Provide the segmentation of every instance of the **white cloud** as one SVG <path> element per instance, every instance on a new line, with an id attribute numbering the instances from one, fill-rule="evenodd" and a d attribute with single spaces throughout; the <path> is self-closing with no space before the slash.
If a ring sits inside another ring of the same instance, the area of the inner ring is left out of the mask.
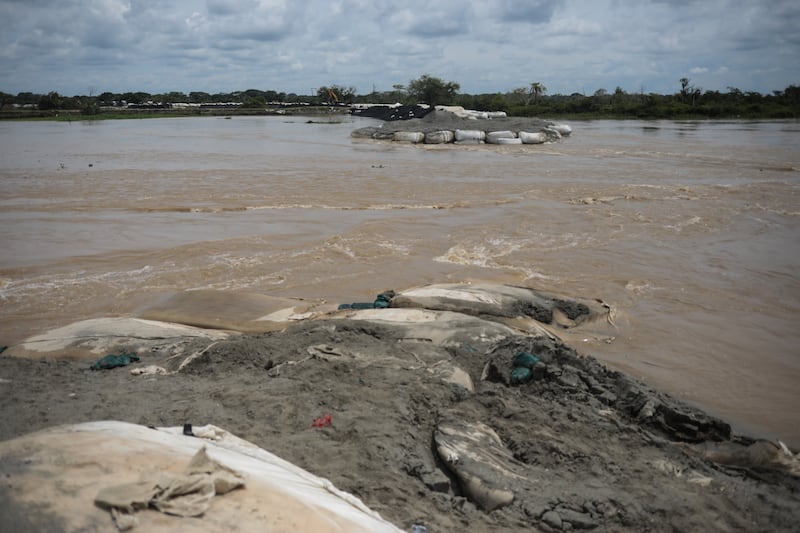
<path id="1" fill-rule="evenodd" d="M 8 92 L 57 90 L 68 95 L 85 91 L 86 79 L 102 91 L 237 90 L 252 87 L 302 93 L 315 86 L 334 83 L 355 86 L 361 92 L 387 89 L 427 73 L 460 83 L 463 91 L 472 93 L 506 91 L 538 80 L 546 85 L 549 93 L 593 92 L 598 88 L 675 93 L 680 77 L 696 76 L 706 89 L 724 90 L 728 86 L 765 92 L 800 83 L 800 3 L 793 0 L 747 3 L 736 0 L 622 2 L 618 0 L 489 0 L 466 3 L 461 0 L 405 0 L 402 4 L 385 0 L 205 0 L 0 0 L 0 90 Z"/>

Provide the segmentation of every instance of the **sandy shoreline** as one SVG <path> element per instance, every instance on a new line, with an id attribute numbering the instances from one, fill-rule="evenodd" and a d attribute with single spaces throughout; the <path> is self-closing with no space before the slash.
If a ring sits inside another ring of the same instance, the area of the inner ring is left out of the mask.
<path id="1" fill-rule="evenodd" d="M 169 350 L 148 349 L 131 368 L 91 371 L 89 361 L 37 360 L 0 356 L 0 385 L 4 398 L 0 414 L 0 441 L 53 426 L 96 420 L 118 420 L 153 426 L 217 425 L 333 482 L 403 529 L 422 524 L 430 531 L 511 531 L 589 529 L 622 531 L 711 530 L 792 530 L 800 517 L 800 480 L 775 444 L 730 434 L 730 426 L 621 374 L 547 336 L 470 337 L 472 321 L 450 331 L 457 341 L 445 343 L 409 341 L 409 330 L 382 321 L 378 310 L 298 323 L 282 331 L 217 340 L 189 339 L 170 345 L 200 355 L 180 372 L 164 375 L 132 375 L 130 369 L 154 364 L 173 370 L 177 362 Z M 467 491 L 455 464 L 448 464 L 435 452 L 445 424 L 492 428 L 502 443 L 500 455 L 509 475 L 488 477 L 486 482 L 513 494 L 513 500 L 489 511 Z M 515 384 L 511 373 L 514 357 L 522 352 L 535 353 L 541 359 L 533 380 Z M 469 375 L 473 390 L 443 377 L 443 370 L 455 366 Z M 580 317 L 580 306 L 557 304 L 565 313 Z M 329 427 L 312 427 L 314 419 L 330 415 Z M 491 320 L 487 332 L 504 331 Z"/>

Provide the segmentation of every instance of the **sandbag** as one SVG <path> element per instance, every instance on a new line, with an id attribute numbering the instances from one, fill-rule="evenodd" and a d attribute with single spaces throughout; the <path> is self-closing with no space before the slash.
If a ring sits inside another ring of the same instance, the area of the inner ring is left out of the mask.
<path id="1" fill-rule="evenodd" d="M 474 347 L 491 344 L 505 338 L 518 335 L 519 331 L 493 321 L 457 312 L 432 310 L 413 307 L 409 305 L 401 308 L 344 310 L 329 315 L 326 319 L 343 318 L 351 322 L 361 322 L 374 324 L 382 328 L 382 338 L 393 338 L 399 341 L 413 343 L 422 340 L 429 345 L 451 347 L 470 346 Z"/>
<path id="2" fill-rule="evenodd" d="M 486 136 L 485 132 L 481 130 L 464 130 L 458 129 L 454 131 L 455 143 L 480 143 L 484 141 Z"/>
<path id="3" fill-rule="evenodd" d="M 497 141 L 500 139 L 510 139 L 517 138 L 513 131 L 506 130 L 501 131 L 493 131 L 486 133 L 486 137 L 485 139 L 487 143 L 496 144 L 501 144 Z"/>
<path id="4" fill-rule="evenodd" d="M 0 531 L 115 531 L 112 515 L 119 528 L 136 526 L 134 532 L 305 531 L 333 532 L 352 531 L 400 533 L 400 529 L 388 522 L 353 495 L 338 489 L 328 480 L 317 476 L 215 426 L 193 427 L 193 436 L 186 436 L 183 427 L 153 428 L 116 421 L 98 421 L 49 429 L 0 443 L 0 473 L 8 487 L 0 517 Z M 167 486 L 178 487 L 191 501 L 177 502 L 172 498 L 158 498 L 168 515 L 152 509 L 154 493 L 162 493 Z M 169 476 L 168 484 L 152 485 L 153 476 Z M 202 517 L 183 518 L 197 513 L 202 511 Z M 191 504 L 176 508 L 175 503 Z"/>
<path id="5" fill-rule="evenodd" d="M 488 119 L 489 117 L 487 112 L 473 111 L 468 111 L 465 118 L 477 120 L 482 119 Z"/>
<path id="6" fill-rule="evenodd" d="M 444 464 L 457 478 L 466 497 L 480 508 L 488 512 L 511 504 L 515 497 L 512 487 L 523 477 L 515 472 L 518 468 L 511 451 L 506 448 L 498 434 L 490 427 L 480 422 L 469 422 L 450 416 L 444 416 L 437 425 L 434 436 L 434 442 L 437 453 Z"/>
<path id="7" fill-rule="evenodd" d="M 491 112 L 486 112 L 486 116 L 490 119 L 495 118 L 505 118 L 507 117 L 507 113 L 503 111 L 489 111 Z"/>
<path id="8" fill-rule="evenodd" d="M 565 124 L 556 124 L 551 127 L 555 130 L 561 135 L 564 136 L 569 136 L 572 132 L 572 130 L 570 126 Z"/>
<path id="9" fill-rule="evenodd" d="M 94 359 L 105 354 L 122 351 L 137 353 L 145 353 L 164 345 L 174 344 L 176 339 L 207 339 L 209 342 L 229 337 L 230 332 L 210 329 L 203 329 L 182 324 L 123 317 L 89 319 L 77 322 L 30 337 L 18 344 L 9 348 L 3 355 L 34 359 L 48 358 L 81 360 L 82 359 Z"/>
<path id="10" fill-rule="evenodd" d="M 523 144 L 522 140 L 518 138 L 500 138 L 496 139 L 495 144 L 509 145 L 512 144 L 519 144 L 519 145 Z"/>
<path id="11" fill-rule="evenodd" d="M 542 131 L 547 137 L 547 141 L 554 142 L 559 140 L 563 137 L 560 132 L 552 126 L 548 126 L 544 128 L 543 127 Z"/>
<path id="12" fill-rule="evenodd" d="M 399 131 L 393 133 L 393 141 L 397 142 L 420 143 L 425 140 L 425 134 L 422 132 L 415 132 Z"/>
<path id="13" fill-rule="evenodd" d="M 259 333 L 282 329 L 287 326 L 289 322 L 311 317 L 316 309 L 314 303 L 304 300 L 277 297 L 246 291 L 192 290 L 175 293 L 150 305 L 139 314 L 140 318 L 188 325 L 197 327 L 236 331 L 248 333 Z"/>
<path id="14" fill-rule="evenodd" d="M 424 142 L 427 144 L 440 144 L 453 142 L 454 138 L 454 133 L 449 130 L 439 130 L 437 131 L 429 132 L 425 134 L 425 138 Z"/>
<path id="15" fill-rule="evenodd" d="M 542 132 L 534 132 L 536 133 L 520 131 L 519 134 L 519 138 L 523 144 L 540 144 L 546 142 L 547 138 L 546 134 Z"/>

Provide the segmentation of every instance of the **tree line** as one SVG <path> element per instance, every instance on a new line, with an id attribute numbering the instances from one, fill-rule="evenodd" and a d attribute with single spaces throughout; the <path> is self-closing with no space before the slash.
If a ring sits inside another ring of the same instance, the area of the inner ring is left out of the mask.
<path id="1" fill-rule="evenodd" d="M 594 118 L 636 118 L 649 119 L 690 117 L 705 118 L 800 118 L 800 87 L 794 85 L 766 94 L 729 87 L 724 91 L 704 91 L 686 78 L 679 79 L 674 94 L 630 93 L 617 86 L 612 92 L 602 88 L 589 95 L 581 93 L 549 95 L 544 83 L 537 82 L 505 92 L 478 94 L 460 93 L 460 84 L 426 74 L 405 84 L 397 84 L 387 91 L 374 91 L 360 95 L 355 88 L 336 84 L 320 87 L 308 95 L 256 89 L 226 93 L 188 92 L 174 92 L 151 94 L 145 92 L 97 93 L 90 87 L 87 95 L 63 96 L 55 92 L 40 94 L 25 92 L 14 95 L 0 92 L 0 109 L 25 107 L 43 110 L 72 109 L 87 114 L 97 114 L 108 108 L 132 105 L 149 105 L 167 107 L 177 103 L 195 104 L 230 103 L 244 108 L 257 109 L 279 105 L 344 106 L 354 104 L 400 103 L 410 105 L 419 103 L 457 105 L 481 111 L 504 111 L 513 116 L 562 116 Z"/>

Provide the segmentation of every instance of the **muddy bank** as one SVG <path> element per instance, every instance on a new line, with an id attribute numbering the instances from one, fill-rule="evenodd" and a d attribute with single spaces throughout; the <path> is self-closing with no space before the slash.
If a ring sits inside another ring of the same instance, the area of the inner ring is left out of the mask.
<path id="1" fill-rule="evenodd" d="M 282 331 L 220 339 L 188 338 L 150 347 L 132 367 L 92 372 L 86 360 L 33 360 L 0 356 L 0 386 L 4 397 L 0 413 L 0 440 L 55 425 L 109 419 L 159 426 L 215 424 L 334 483 L 404 530 L 417 523 L 433 531 L 556 531 L 572 529 L 623 531 L 725 530 L 730 531 L 792 531 L 800 517 L 798 465 L 777 444 L 732 434 L 728 425 L 580 354 L 553 334 L 596 327 L 604 318 L 602 305 L 532 295 L 527 299 L 501 299 L 518 293 L 503 289 L 492 294 L 507 305 L 494 306 L 478 296 L 469 306 L 457 298 L 438 299 L 448 287 L 396 296 L 396 306 L 386 309 L 342 310 L 319 320 L 302 320 Z M 155 365 L 173 373 L 188 353 L 196 356 L 178 373 L 133 375 L 129 370 Z"/>

